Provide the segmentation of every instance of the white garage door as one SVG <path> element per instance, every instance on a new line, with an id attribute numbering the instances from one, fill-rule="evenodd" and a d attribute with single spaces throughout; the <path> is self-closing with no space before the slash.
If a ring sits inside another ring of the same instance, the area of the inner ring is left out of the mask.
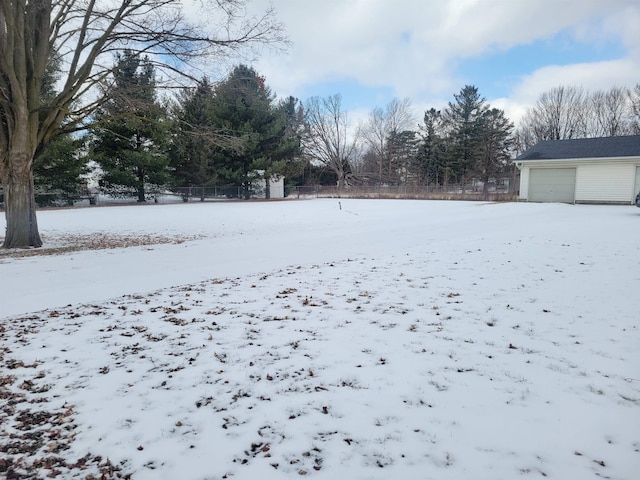
<path id="1" fill-rule="evenodd" d="M 633 199 L 635 202 L 635 198 L 638 193 L 640 193 L 640 166 L 637 166 L 636 169 L 635 188 L 635 190 Z"/>
<path id="2" fill-rule="evenodd" d="M 575 200 L 575 190 L 576 168 L 531 168 L 529 178 L 529 187 L 528 200 L 536 202 L 556 202 L 573 203 Z"/>

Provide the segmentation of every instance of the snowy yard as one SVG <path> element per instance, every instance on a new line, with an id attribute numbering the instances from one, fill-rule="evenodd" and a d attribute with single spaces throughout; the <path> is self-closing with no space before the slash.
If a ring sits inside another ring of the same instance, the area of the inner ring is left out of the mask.
<path id="1" fill-rule="evenodd" d="M 531 478 L 632 480 L 640 473 L 640 209 L 634 207 L 344 199 L 246 203 L 203 203 L 40 211 L 39 224 L 46 247 L 38 251 L 0 253 L 0 478 L 248 479 L 498 479 Z"/>

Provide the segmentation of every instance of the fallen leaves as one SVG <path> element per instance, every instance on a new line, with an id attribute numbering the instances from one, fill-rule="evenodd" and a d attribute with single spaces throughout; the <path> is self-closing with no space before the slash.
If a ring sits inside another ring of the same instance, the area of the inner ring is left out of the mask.
<path id="1" fill-rule="evenodd" d="M 0 257 L 15 258 L 52 255 L 59 255 L 86 250 L 98 250 L 135 247 L 165 244 L 181 244 L 188 241 L 194 241 L 204 237 L 200 235 L 179 235 L 171 236 L 134 233 L 129 235 L 125 234 L 116 234 L 108 232 L 95 232 L 89 235 L 50 235 L 45 238 L 46 245 L 62 245 L 58 246 L 29 249 L 12 249 L 0 250 Z"/>
<path id="2" fill-rule="evenodd" d="M 41 370 L 32 379 L 24 378 L 16 390 L 9 388 L 16 383 L 16 376 L 0 376 L 0 396 L 4 401 L 4 407 L 0 409 L 0 424 L 12 427 L 3 429 L 2 442 L 0 442 L 0 476 L 16 480 L 23 479 L 32 479 L 35 471 L 40 471 L 49 478 L 68 478 L 81 476 L 89 480 L 129 479 L 130 475 L 124 472 L 117 466 L 99 456 L 90 453 L 74 461 L 66 455 L 76 436 L 75 414 L 73 406 L 65 404 L 55 409 L 48 398 L 40 395 L 51 388 L 47 383 L 39 384 L 39 380 L 46 380 L 46 373 Z M 19 360 L 7 359 L 5 365 L 14 370 L 34 368 L 36 364 L 29 365 Z M 10 405 L 23 407 L 18 410 Z M 50 408 L 43 408 L 43 404 Z"/>
<path id="3" fill-rule="evenodd" d="M 106 386 L 132 396 L 136 408 L 156 408 L 165 424 L 159 426 L 167 437 L 181 438 L 187 448 L 202 448 L 197 439 L 216 436 L 230 443 L 231 454 L 221 460 L 216 478 L 242 476 L 244 465 L 276 469 L 285 478 L 335 468 L 336 452 L 359 457 L 368 468 L 389 468 L 409 461 L 409 452 L 392 446 L 399 442 L 432 441 L 429 420 L 429 407 L 439 411 L 435 418 L 446 417 L 446 409 L 439 408 L 468 385 L 490 385 L 493 392 L 504 394 L 504 382 L 498 374 L 506 362 L 520 359 L 509 350 L 519 350 L 526 361 L 540 359 L 530 346 L 553 356 L 559 344 L 545 349 L 530 318 L 539 319 L 541 304 L 513 309 L 504 297 L 488 298 L 480 310 L 472 310 L 477 299 L 452 282 L 438 285 L 436 277 L 429 277 L 433 292 L 420 291 L 420 300 L 412 301 L 410 291 L 380 288 L 364 276 L 314 279 L 316 286 L 299 273 L 295 289 L 285 271 L 280 275 L 204 282 L 152 294 L 121 297 L 103 305 L 68 306 L 15 321 L 9 346 L 28 344 L 46 324 L 59 343 L 54 347 L 33 346 L 38 355 L 48 351 L 47 361 L 6 359 L 0 380 L 0 399 L 9 395 L 23 403 L 42 397 L 55 382 L 45 375 L 52 361 L 73 378 L 77 363 L 60 367 L 68 359 L 75 361 L 74 333 L 83 328 L 94 332 L 91 348 L 105 356 L 80 373 L 91 380 L 67 380 L 70 389 Z M 22 455 L 27 459 L 60 457 L 71 466 L 66 436 L 75 434 L 72 409 L 66 422 L 37 445 L 35 440 L 48 423 L 62 421 L 47 400 L 38 410 L 6 407 L 6 413 L 22 420 Z M 155 438 L 128 437 L 123 455 L 125 463 L 156 454 Z M 379 434 L 350 427 L 354 398 L 368 403 L 360 413 L 366 423 L 374 410 L 383 421 L 375 426 Z M 514 375 L 506 380 L 517 402 L 521 383 L 529 379 L 530 363 L 525 371 L 513 362 Z M 89 458 L 76 477 L 100 479 L 98 464 Z M 171 414 L 152 402 L 184 398 L 184 405 L 173 405 Z M 68 471 L 48 459 L 47 473 L 64 478 Z M 137 468 L 155 470 L 159 475 L 167 465 L 143 460 Z M 105 463 L 105 480 L 126 475 Z M 436 461 L 447 468 L 454 457 L 441 451 Z M 585 464 L 597 464 L 604 468 L 604 461 L 585 456 Z M 377 449 L 389 446 L 393 453 L 382 455 Z M 382 407 L 376 401 L 380 395 L 388 400 Z M 258 428 L 257 422 L 269 422 L 270 428 Z M 407 279 L 419 283 L 405 267 Z M 405 383 L 417 389 L 408 395 Z M 378 267 L 379 275 L 395 279 Z M 497 310 L 487 316 L 487 305 Z M 1 438 L 2 449 L 11 443 Z M 523 306 L 516 297 L 508 301 Z M 385 417 L 393 407 L 395 417 Z M 454 434 L 461 427 L 452 424 Z"/>

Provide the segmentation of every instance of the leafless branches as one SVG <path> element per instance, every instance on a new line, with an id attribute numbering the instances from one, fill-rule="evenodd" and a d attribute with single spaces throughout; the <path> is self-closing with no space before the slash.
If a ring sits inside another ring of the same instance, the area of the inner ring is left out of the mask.
<path id="1" fill-rule="evenodd" d="M 535 106 L 527 111 L 517 132 L 518 150 L 523 150 L 542 140 L 556 140 L 578 138 L 628 135 L 640 133 L 640 83 L 633 90 L 616 86 L 606 91 L 602 90 L 586 92 L 581 87 L 569 86 L 560 86 L 543 93 L 538 100 Z"/>
<path id="2" fill-rule="evenodd" d="M 304 152 L 310 159 L 324 165 L 334 172 L 338 178 L 338 188 L 342 189 L 346 184 L 348 175 L 351 169 L 351 163 L 356 158 L 357 146 L 354 136 L 350 135 L 347 113 L 342 109 L 341 95 L 337 94 L 326 98 L 312 97 L 305 105 L 305 115 L 307 131 L 303 139 Z"/>
<path id="3" fill-rule="evenodd" d="M 19 85 L 28 84 L 27 91 L 38 94 L 39 81 L 44 73 L 47 62 L 55 56 L 64 73 L 59 93 L 50 102 L 38 132 L 38 143 L 46 142 L 63 125 L 68 129 L 76 128 L 103 100 L 95 87 L 111 73 L 114 53 L 125 48 L 138 53 L 148 55 L 158 72 L 158 76 L 168 82 L 183 76 L 195 78 L 203 68 L 204 63 L 233 54 L 245 48 L 284 45 L 286 40 L 282 25 L 276 22 L 272 8 L 257 16 L 247 15 L 245 0 L 218 0 L 214 2 L 187 2 L 188 10 L 177 0 L 23 0 L 16 2 L 1 0 L 0 5 L 0 44 L 3 60 L 0 64 L 0 92 L 8 92 L 2 98 L 5 110 L 9 108 Z M 40 10 L 37 14 L 23 16 L 17 14 L 22 7 Z M 18 68 L 30 72 L 32 79 L 19 76 Z M 15 40 L 25 36 L 25 46 L 17 45 Z M 24 60 L 25 66 L 17 65 L 16 60 Z M 6 81 L 13 81 L 10 89 Z"/>
<path id="4" fill-rule="evenodd" d="M 384 174 L 390 178 L 396 162 L 393 153 L 393 139 L 398 137 L 402 132 L 414 129 L 415 119 L 411 111 L 411 101 L 407 98 L 402 100 L 395 98 L 388 103 L 384 109 L 377 107 L 371 112 L 367 121 L 360 130 L 360 136 L 365 143 L 371 156 L 373 156 L 376 163 L 377 175 L 382 183 Z"/>

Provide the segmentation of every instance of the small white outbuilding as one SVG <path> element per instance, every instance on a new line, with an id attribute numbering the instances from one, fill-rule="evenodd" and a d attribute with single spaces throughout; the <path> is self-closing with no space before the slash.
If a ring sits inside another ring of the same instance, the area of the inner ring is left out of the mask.
<path id="1" fill-rule="evenodd" d="M 256 198 L 280 199 L 285 198 L 285 193 L 284 176 L 278 175 L 273 175 L 267 179 L 261 178 L 255 179 L 252 185 L 253 189 L 253 197 Z M 264 175 L 264 171 L 256 171 L 260 176 Z"/>
<path id="2" fill-rule="evenodd" d="M 519 199 L 523 201 L 538 202 L 591 203 L 634 204 L 636 196 L 640 190 L 640 135 L 629 136 L 543 141 L 530 148 L 516 158 L 515 162 L 520 171 L 520 188 Z"/>

